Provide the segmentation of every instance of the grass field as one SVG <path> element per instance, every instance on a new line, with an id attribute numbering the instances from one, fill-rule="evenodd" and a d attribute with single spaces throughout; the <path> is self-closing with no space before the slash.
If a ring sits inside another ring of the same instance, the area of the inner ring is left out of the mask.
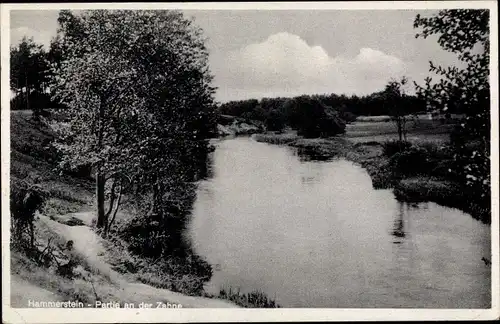
<path id="1" fill-rule="evenodd" d="M 383 142 L 385 141 L 398 139 L 397 127 L 393 121 L 380 121 L 376 122 L 372 121 L 366 122 L 361 122 L 357 121 L 347 125 L 345 137 L 355 143 L 371 141 Z M 454 123 L 449 123 L 443 124 L 437 120 L 430 120 L 423 118 L 407 122 L 407 138 L 411 141 L 420 141 L 445 142 L 449 139 L 449 135 L 454 127 Z"/>

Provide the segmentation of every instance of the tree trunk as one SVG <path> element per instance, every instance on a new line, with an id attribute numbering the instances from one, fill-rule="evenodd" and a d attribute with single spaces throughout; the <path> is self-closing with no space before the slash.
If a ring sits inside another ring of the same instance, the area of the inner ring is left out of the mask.
<path id="1" fill-rule="evenodd" d="M 34 229 L 34 220 L 31 220 L 29 224 L 30 238 L 30 247 L 32 250 L 35 246 Z"/>
<path id="2" fill-rule="evenodd" d="M 102 162 L 98 162 L 96 170 L 96 187 L 97 209 L 97 228 L 100 228 L 106 230 L 107 222 L 105 210 L 105 188 L 106 178 L 103 172 L 102 167 Z M 101 96 L 100 104 L 98 108 L 99 115 L 98 120 L 98 137 L 97 148 L 100 155 L 103 144 L 104 128 L 103 122 L 104 116 L 104 102 Z"/>
<path id="3" fill-rule="evenodd" d="M 26 109 L 28 110 L 30 109 L 29 100 L 29 89 L 27 77 L 27 76 L 25 72 L 25 77 L 26 93 Z"/>
<path id="4" fill-rule="evenodd" d="M 97 228 L 105 228 L 107 222 L 105 210 L 105 178 L 98 166 L 96 177 L 96 185 L 97 207 Z"/>
<path id="5" fill-rule="evenodd" d="M 397 123 L 398 133 L 400 143 L 403 139 L 402 124 L 402 120 L 398 116 Z"/>

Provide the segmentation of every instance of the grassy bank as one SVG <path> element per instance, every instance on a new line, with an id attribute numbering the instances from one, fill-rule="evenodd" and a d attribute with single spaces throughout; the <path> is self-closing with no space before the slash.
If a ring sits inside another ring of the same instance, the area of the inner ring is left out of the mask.
<path id="1" fill-rule="evenodd" d="M 249 293 L 243 293 L 237 290 L 230 288 L 226 289 L 222 288 L 219 293 L 218 298 L 224 299 L 233 302 L 238 305 L 245 308 L 280 308 L 280 305 L 277 304 L 276 301 L 270 298 L 262 292 L 257 290 Z"/>
<path id="2" fill-rule="evenodd" d="M 358 164 L 366 169 L 372 180 L 372 184 L 375 189 L 387 189 L 392 188 L 395 195 L 398 200 L 409 202 L 435 202 L 445 206 L 459 209 L 486 223 L 491 221 L 489 210 L 481 206 L 473 200 L 467 190 L 456 181 L 448 174 L 449 170 L 448 165 L 453 162 L 453 158 L 442 141 L 425 140 L 425 138 L 411 140 L 413 148 L 395 158 L 395 154 L 384 152 L 384 146 L 389 146 L 386 142 L 370 141 L 366 140 L 361 142 L 350 140 L 349 135 L 342 137 L 333 137 L 325 139 L 306 139 L 292 134 L 254 134 L 255 140 L 273 144 L 286 145 L 297 148 L 298 154 L 316 160 L 326 160 L 334 158 L 344 158 Z"/>
<path id="3" fill-rule="evenodd" d="M 15 190 L 19 182 L 26 182 L 29 186 L 37 184 L 47 193 L 47 201 L 34 221 L 36 251 L 29 251 L 11 246 L 11 272 L 22 282 L 27 282 L 42 290 L 51 292 L 61 300 L 78 300 L 91 303 L 98 299 L 119 300 L 126 301 L 130 296 L 121 292 L 122 288 L 101 272 L 91 268 L 85 257 L 76 255 L 65 248 L 72 240 L 62 234 L 71 233 L 73 228 L 86 229 L 93 233 L 92 222 L 94 209 L 94 180 L 87 175 L 61 172 L 57 167 L 58 155 L 51 145 L 55 137 L 55 133 L 46 121 L 33 121 L 30 113 L 15 112 L 11 113 L 11 190 Z M 209 296 L 202 288 L 212 275 L 212 267 L 197 255 L 186 245 L 182 254 L 152 259 L 136 253 L 131 252 L 130 243 L 122 235 L 123 229 L 138 212 L 125 204 L 118 214 L 114 229 L 106 238 L 99 237 L 98 241 L 103 250 L 91 252 L 87 257 L 103 259 L 106 266 L 114 272 L 127 279 L 127 283 L 140 283 L 148 285 L 151 289 L 156 288 L 180 293 L 186 295 L 228 300 L 234 299 L 233 295 Z M 73 256 L 74 268 L 64 275 L 60 270 L 65 267 L 58 266 L 51 255 L 57 256 L 59 263 L 64 264 Z M 12 292 L 22 297 L 22 284 L 15 286 L 13 282 Z M 246 305 L 256 300 L 254 307 L 262 307 L 261 299 L 251 298 Z M 75 241 L 75 250 L 90 248 Z M 53 228 L 63 228 L 60 231 Z"/>

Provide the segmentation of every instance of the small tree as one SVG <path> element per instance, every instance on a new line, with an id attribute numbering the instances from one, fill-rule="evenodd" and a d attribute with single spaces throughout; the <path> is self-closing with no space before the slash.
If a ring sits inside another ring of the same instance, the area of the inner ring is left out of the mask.
<path id="1" fill-rule="evenodd" d="M 405 101 L 406 94 L 403 87 L 407 84 L 408 80 L 405 76 L 399 81 L 391 80 L 386 86 L 382 94 L 384 100 L 384 104 L 387 108 L 392 120 L 397 128 L 398 136 L 400 142 L 407 142 L 407 124 L 409 120 L 407 103 Z"/>
<path id="2" fill-rule="evenodd" d="M 13 178 L 11 182 L 10 203 L 12 243 L 16 246 L 30 250 L 35 247 L 35 232 L 34 222 L 35 212 L 43 207 L 48 194 L 37 184 L 31 184 L 24 180 Z M 28 237 L 26 240 L 26 233 Z"/>

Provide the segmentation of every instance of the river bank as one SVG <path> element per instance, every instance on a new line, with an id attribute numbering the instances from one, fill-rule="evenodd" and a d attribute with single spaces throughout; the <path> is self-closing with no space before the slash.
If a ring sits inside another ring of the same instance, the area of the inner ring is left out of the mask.
<path id="1" fill-rule="evenodd" d="M 247 136 L 238 136 L 214 142 L 216 148 L 211 157 L 211 176 L 199 184 L 188 232 L 196 253 L 215 266 L 212 278 L 205 286 L 208 292 L 217 293 L 223 287 L 235 287 L 245 293 L 260 290 L 284 307 L 365 308 L 406 308 L 487 307 L 489 298 L 489 268 L 481 258 L 491 259 L 489 226 L 454 208 L 450 208 L 434 203 L 407 203 L 396 200 L 391 189 L 374 190 L 371 178 L 363 167 L 344 158 L 321 161 L 313 160 L 310 155 L 284 145 L 272 145 L 255 141 Z"/>
<path id="2" fill-rule="evenodd" d="M 94 182 L 89 175 L 74 173 L 59 173 L 57 166 L 57 152 L 50 146 L 56 135 L 46 122 L 33 120 L 30 113 L 13 112 L 11 116 L 11 191 L 16 189 L 16 185 L 21 181 L 30 186 L 37 184 L 46 192 L 47 198 L 34 222 L 36 251 L 26 251 L 11 245 L 11 272 L 18 280 L 13 280 L 11 285 L 14 307 L 25 307 L 25 300 L 31 296 L 23 293 L 25 286 L 39 287 L 40 293 L 52 293 L 55 300 L 79 300 L 93 305 L 97 299 L 102 300 L 106 299 L 124 302 L 136 298 L 133 291 L 124 292 L 108 273 L 120 276 L 122 284 L 126 283 L 127 287 L 134 285 L 150 296 L 147 300 L 153 300 L 153 296 L 160 291 L 166 296 L 164 301 L 181 304 L 186 307 L 218 307 L 212 305 L 221 305 L 227 307 L 273 307 L 273 303 L 257 292 L 245 295 L 235 291 L 225 291 L 220 294 L 207 294 L 202 287 L 212 276 L 212 266 L 198 256 L 188 247 L 183 255 L 152 259 L 130 251 L 130 243 L 122 236 L 123 228 L 127 226 L 137 213 L 133 208 L 128 208 L 126 203 L 117 215 L 116 225 L 107 237 L 98 236 L 93 227 L 92 220 L 95 208 L 93 204 Z M 71 259 L 71 255 L 76 257 L 74 267 L 64 274 L 59 273 L 62 267 L 50 260 L 54 255 L 63 266 Z M 87 250 L 88 244 L 80 239 L 83 230 L 100 249 Z M 66 249 L 70 241 L 76 254 Z M 99 267 L 93 266 L 95 259 L 99 259 Z M 73 237 L 64 234 L 69 233 L 81 233 Z"/>
<path id="3" fill-rule="evenodd" d="M 384 153 L 384 142 L 368 141 L 356 143 L 345 137 L 315 138 L 303 138 L 294 134 L 256 134 L 252 136 L 256 141 L 293 147 L 297 149 L 298 154 L 308 159 L 319 160 L 326 160 L 334 158 L 344 158 L 360 165 L 367 171 L 372 180 L 373 189 L 391 189 L 398 200 L 406 202 L 434 202 L 447 207 L 456 208 L 470 214 L 474 218 L 486 223 L 490 223 L 491 217 L 489 211 L 472 201 L 466 190 L 457 182 L 445 177 L 448 170 L 447 165 L 452 157 L 448 156 L 437 164 L 437 167 L 419 173 L 407 174 L 400 172 L 391 160 L 391 157 Z M 440 159 L 445 148 L 434 143 L 421 140 L 411 142 L 414 147 L 424 150 L 430 155 L 435 154 L 431 158 Z"/>

